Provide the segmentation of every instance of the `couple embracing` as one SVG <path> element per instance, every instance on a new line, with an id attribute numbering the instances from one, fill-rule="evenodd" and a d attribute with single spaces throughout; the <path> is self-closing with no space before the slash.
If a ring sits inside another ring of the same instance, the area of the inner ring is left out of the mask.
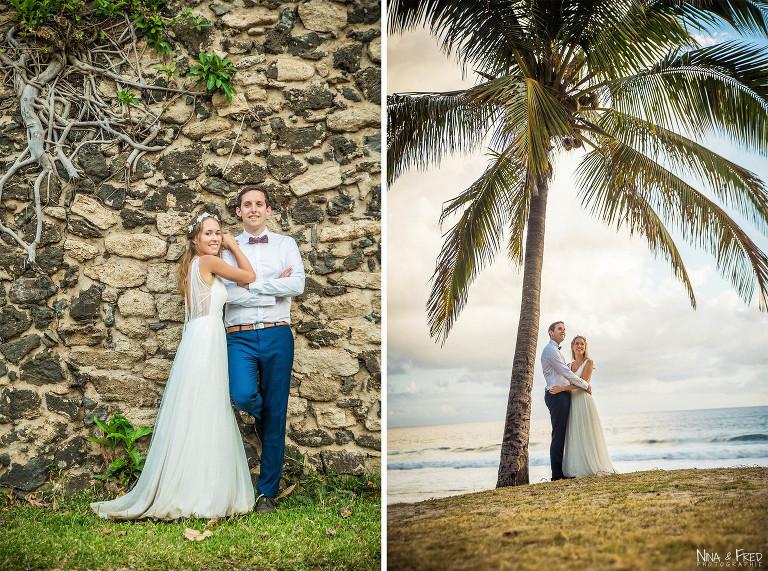
<path id="1" fill-rule="evenodd" d="M 576 335 L 571 343 L 572 363 L 567 363 L 561 352 L 561 345 L 565 338 L 565 324 L 559 320 L 548 327 L 550 341 L 542 352 L 541 361 L 546 383 L 545 401 L 550 413 L 552 428 L 550 455 L 552 471 L 552 480 L 615 473 L 609 457 L 600 421 L 592 395 L 590 381 L 594 365 L 588 354 L 586 337 Z"/>
<path id="2" fill-rule="evenodd" d="M 259 513 L 273 512 L 283 464 L 287 404 L 295 343 L 289 326 L 291 297 L 303 293 L 305 279 L 303 264 L 296 242 L 290 237 L 268 232 L 265 224 L 272 210 L 266 190 L 247 186 L 238 195 L 236 213 L 242 220 L 244 232 L 237 237 L 222 233 L 218 216 L 204 212 L 188 225 L 188 247 L 176 270 L 180 289 L 185 298 L 185 325 L 158 414 L 147 458 L 140 479 L 130 492 L 115 500 L 90 504 L 98 515 L 115 519 L 136 519 L 140 518 L 175 519 L 183 517 L 215 518 L 247 512 L 253 508 L 255 496 L 240 432 L 230 402 L 230 395 L 237 408 L 255 416 L 255 430 L 262 444 L 256 506 Z"/>

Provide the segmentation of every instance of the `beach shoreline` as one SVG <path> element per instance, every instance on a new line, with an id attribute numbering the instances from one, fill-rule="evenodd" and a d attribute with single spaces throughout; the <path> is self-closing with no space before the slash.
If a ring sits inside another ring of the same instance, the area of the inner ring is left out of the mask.
<path id="1" fill-rule="evenodd" d="M 620 473 L 666 470 L 701 469 L 752 466 L 768 466 L 768 433 L 765 422 L 768 417 L 768 406 L 606 415 L 600 419 L 613 466 Z M 387 447 L 387 503 L 392 504 L 402 502 L 414 502 L 493 489 L 496 485 L 504 423 L 500 421 L 481 422 L 414 428 L 389 429 Z M 528 455 L 530 482 L 550 481 L 551 465 L 549 451 L 551 439 L 550 419 L 532 418 L 530 429 Z"/>
<path id="2" fill-rule="evenodd" d="M 768 567 L 768 468 L 762 467 L 726 468 L 646 471 L 503 488 L 412 503 L 387 505 L 387 569 L 592 569 L 690 569 L 728 566 L 748 569 Z"/>

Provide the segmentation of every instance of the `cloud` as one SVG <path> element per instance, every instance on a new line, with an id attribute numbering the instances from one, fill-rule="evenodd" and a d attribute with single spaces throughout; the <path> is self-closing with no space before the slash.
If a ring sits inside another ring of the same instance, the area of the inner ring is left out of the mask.
<path id="1" fill-rule="evenodd" d="M 406 357 L 396 354 L 392 352 L 388 352 L 387 359 L 387 375 L 396 375 L 408 373 L 409 371 L 413 369 L 413 361 Z"/>
<path id="2" fill-rule="evenodd" d="M 471 87 L 474 83 L 471 78 L 462 79 L 454 63 L 438 51 L 436 39 L 423 29 L 401 36 L 387 36 L 387 88 L 389 93 L 423 91 L 446 91 Z"/>
<path id="3" fill-rule="evenodd" d="M 703 47 L 709 47 L 733 38 L 728 34 L 724 32 L 715 32 L 707 34 L 699 33 L 694 33 L 692 34 L 695 40 Z"/>
<path id="4" fill-rule="evenodd" d="M 758 311 L 756 302 L 746 306 L 719 273 L 711 256 L 683 243 L 678 243 L 697 297 L 698 309 L 692 310 L 685 287 L 675 279 L 666 260 L 655 258 L 642 238 L 603 224 L 584 208 L 577 194 L 574 170 L 584 152 L 577 150 L 559 159 L 548 197 L 538 345 L 534 373 L 533 416 L 546 416 L 543 400 L 544 383 L 537 357 L 548 339 L 545 327 L 555 320 L 565 320 L 569 340 L 576 333 L 586 335 L 597 367 L 593 378 L 600 414 L 768 404 L 768 367 L 764 355 L 768 315 Z M 522 273 L 500 251 L 495 262 L 482 272 L 470 289 L 468 302 L 444 346 L 430 339 L 425 310 L 432 273 L 451 219 L 441 229 L 438 219 L 443 203 L 468 187 L 483 171 L 488 161 L 482 152 L 451 158 L 426 173 L 407 172 L 387 191 L 387 274 L 388 418 L 391 426 L 504 419 L 522 295 Z M 388 91 L 439 90 L 471 85 L 435 47 L 435 41 L 424 35 L 389 39 Z M 710 141 L 712 148 L 768 180 L 768 163 L 720 141 Z M 749 233 L 763 251 L 768 251 L 768 238 L 746 225 Z"/>

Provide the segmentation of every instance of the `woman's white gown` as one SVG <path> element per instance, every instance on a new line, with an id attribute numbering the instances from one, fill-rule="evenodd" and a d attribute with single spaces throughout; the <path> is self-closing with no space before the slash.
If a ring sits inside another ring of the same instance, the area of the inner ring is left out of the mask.
<path id="1" fill-rule="evenodd" d="M 566 431 L 563 464 L 563 473 L 569 477 L 579 477 L 610 474 L 616 472 L 611 462 L 606 445 L 600 420 L 592 395 L 581 389 L 576 389 L 571 392 L 571 400 L 569 416 Z M 580 376 L 587 361 L 574 373 Z"/>
<path id="2" fill-rule="evenodd" d="M 222 321 L 222 312 L 227 296 L 226 287 L 217 276 L 212 286 L 208 286 L 201 280 L 197 258 L 191 263 L 188 301 L 184 330 L 166 386 L 145 464 L 139 480 L 133 489 L 125 495 L 112 501 L 92 503 L 91 507 L 100 517 L 116 519 L 135 519 L 142 518 L 175 519 L 185 517 L 215 518 L 251 511 L 254 503 L 254 491 L 241 437 L 230 402 L 228 379 L 226 339 Z"/>

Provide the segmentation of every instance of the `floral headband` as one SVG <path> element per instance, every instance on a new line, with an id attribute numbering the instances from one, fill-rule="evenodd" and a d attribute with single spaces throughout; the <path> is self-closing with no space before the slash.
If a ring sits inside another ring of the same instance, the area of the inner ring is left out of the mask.
<path id="1" fill-rule="evenodd" d="M 220 223 L 220 219 L 216 214 L 212 214 L 207 212 L 203 212 L 198 216 L 192 224 L 188 226 L 188 233 L 191 233 L 193 229 L 196 225 L 200 223 L 206 218 L 213 218 Z"/>

